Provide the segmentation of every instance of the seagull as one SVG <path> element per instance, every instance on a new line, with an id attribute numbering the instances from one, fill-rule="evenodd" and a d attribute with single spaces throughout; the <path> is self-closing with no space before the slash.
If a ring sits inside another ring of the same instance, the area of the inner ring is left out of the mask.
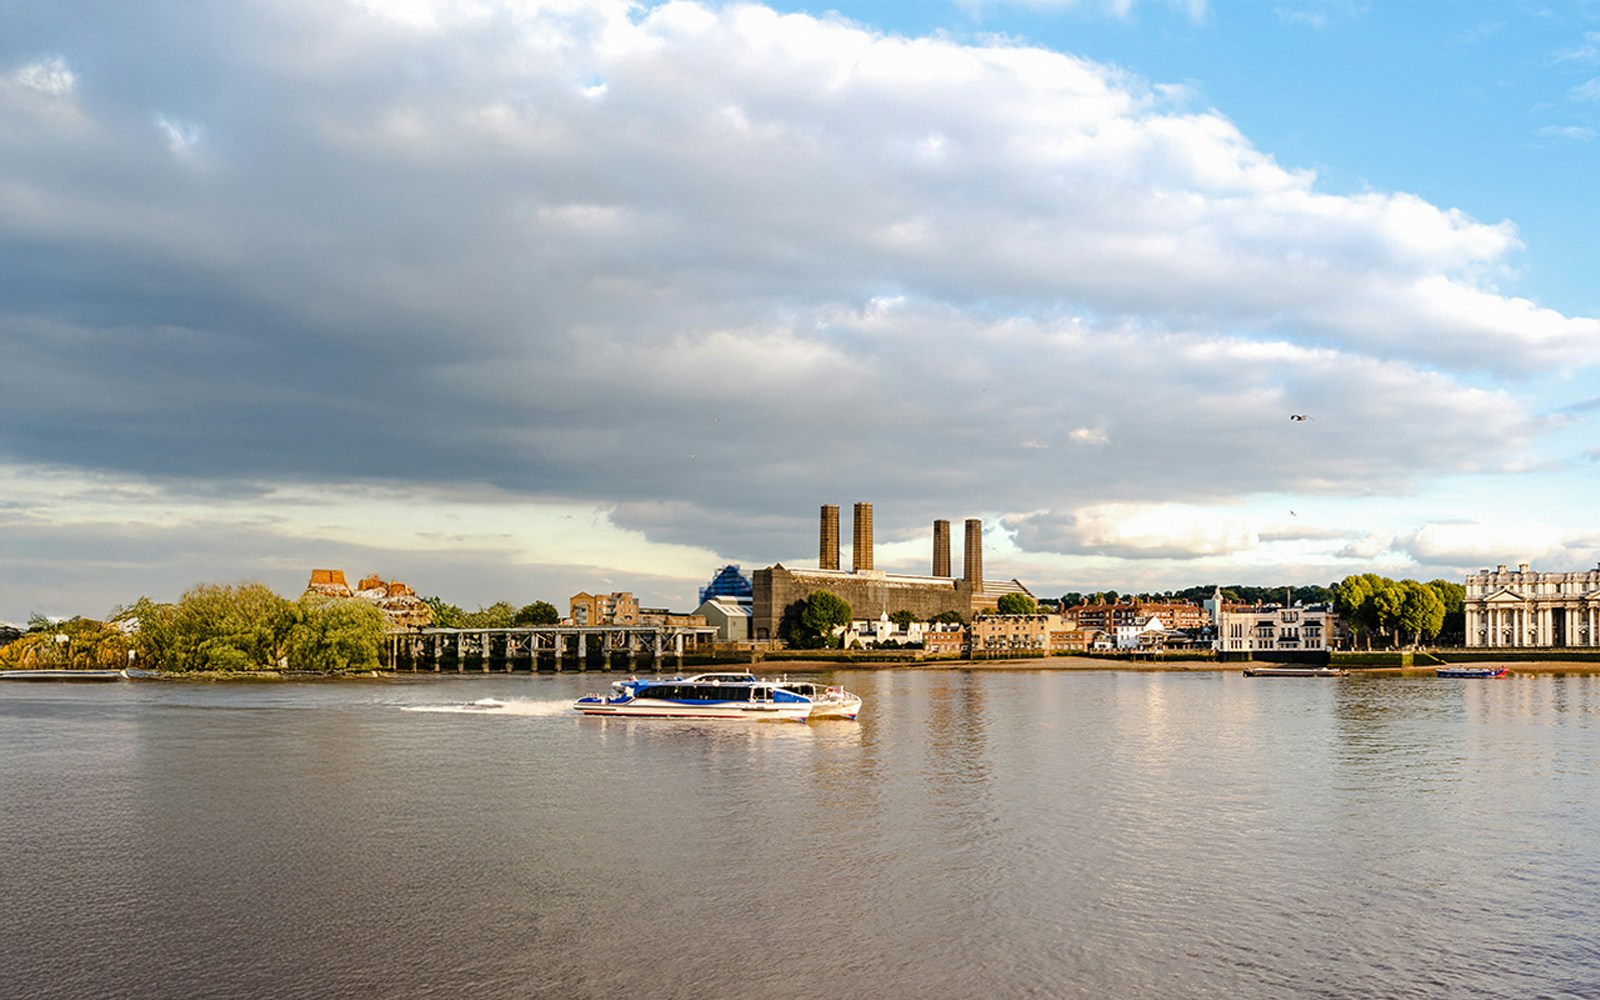
<path id="1" fill-rule="evenodd" d="M 1311 419 L 1310 415 L 1300 414 L 1291 414 L 1289 418 L 1292 421 L 1305 421 Z"/>
<path id="2" fill-rule="evenodd" d="M 1293 516 L 1298 516 L 1296 512 L 1294 510 L 1290 510 L 1289 513 Z"/>

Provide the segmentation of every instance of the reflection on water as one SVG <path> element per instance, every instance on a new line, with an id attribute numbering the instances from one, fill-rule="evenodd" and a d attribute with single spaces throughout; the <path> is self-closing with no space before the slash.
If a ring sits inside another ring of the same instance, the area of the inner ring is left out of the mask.
<path id="1" fill-rule="evenodd" d="M 1600 847 L 1600 678 L 1584 675 L 1445 682 L 1434 678 L 1247 679 L 1235 674 L 882 671 L 823 675 L 867 699 L 861 719 L 808 725 L 579 718 L 568 706 L 595 677 L 448 678 L 364 684 L 26 686 L 0 690 L 0 892 L 8 916 L 0 957 L 8 994 L 31 996 L 817 996 L 1374 997 L 1600 996 Z"/>

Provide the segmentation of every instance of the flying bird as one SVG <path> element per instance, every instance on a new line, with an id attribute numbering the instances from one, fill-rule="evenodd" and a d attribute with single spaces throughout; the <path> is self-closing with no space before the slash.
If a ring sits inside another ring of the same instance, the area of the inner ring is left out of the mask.
<path id="1" fill-rule="evenodd" d="M 1300 414 L 1291 414 L 1289 418 L 1292 421 L 1305 421 L 1311 419 L 1310 415 Z"/>

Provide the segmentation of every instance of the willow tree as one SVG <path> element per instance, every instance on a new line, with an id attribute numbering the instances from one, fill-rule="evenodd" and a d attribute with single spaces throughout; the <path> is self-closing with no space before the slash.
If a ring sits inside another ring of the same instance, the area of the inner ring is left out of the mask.
<path id="1" fill-rule="evenodd" d="M 377 670 L 386 620 L 380 609 L 362 600 L 329 598 L 307 593 L 296 605 L 293 625 L 289 633 L 287 647 L 287 663 L 293 669 L 328 673 Z"/>

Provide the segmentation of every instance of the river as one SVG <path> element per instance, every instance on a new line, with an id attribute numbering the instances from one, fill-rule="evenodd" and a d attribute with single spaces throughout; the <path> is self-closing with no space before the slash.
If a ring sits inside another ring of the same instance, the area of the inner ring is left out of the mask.
<path id="1" fill-rule="evenodd" d="M 567 706 L 610 675 L 456 677 L 321 683 L 0 684 L 0 994 L 21 997 L 800 997 L 965 998 L 994 997 L 1600 997 L 1600 675 L 1539 675 L 1478 682 L 1404 676 L 1257 680 L 1226 672 L 1178 673 L 885 670 L 824 674 L 864 695 L 861 719 L 806 725 L 581 718 Z"/>

